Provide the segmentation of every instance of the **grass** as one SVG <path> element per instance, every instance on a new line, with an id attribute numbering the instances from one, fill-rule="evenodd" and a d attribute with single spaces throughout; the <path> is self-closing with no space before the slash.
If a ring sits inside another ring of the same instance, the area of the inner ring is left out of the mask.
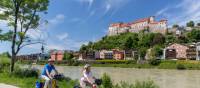
<path id="1" fill-rule="evenodd" d="M 0 65 L 2 68 L 0 70 L 4 70 L 2 71 L 0 71 L 0 83 L 3 83 L 19 87 L 20 88 L 35 88 L 35 84 L 38 79 L 36 76 L 31 73 L 26 73 L 27 70 L 25 70 L 18 67 L 18 69 L 22 69 L 20 70 L 19 71 L 17 75 L 15 72 L 13 74 L 9 74 L 9 59 L 5 56 L 0 55 L 0 61 L 3 61 L 0 64 Z M 111 85 L 113 84 L 110 77 L 104 75 L 102 78 L 104 83 L 103 84 L 100 88 L 108 88 L 108 84 L 110 87 L 111 88 L 160 88 L 156 86 L 157 85 L 152 82 L 154 81 L 149 81 L 137 82 L 133 84 L 128 84 L 124 82 L 116 85 Z M 120 64 L 118 61 L 117 64 L 91 64 L 93 65 L 97 67 L 97 66 L 102 67 L 102 66 L 107 67 L 125 67 L 123 68 L 130 67 L 144 68 L 148 68 L 150 67 L 154 68 L 155 67 L 148 64 L 136 64 L 130 63 L 126 61 L 120 61 Z M 79 80 L 61 80 L 63 81 L 58 81 L 59 88 L 72 88 L 75 86 L 73 85 L 79 84 L 78 81 Z M 29 75 L 31 76 L 27 75 L 27 77 L 23 76 L 20 76 L 20 74 L 24 74 L 24 71 L 26 74 L 31 74 Z M 107 61 L 110 63 L 112 63 L 112 61 Z M 126 64 L 121 64 L 125 62 Z M 79 64 L 82 65 L 84 64 Z M 102 86 L 105 85 L 107 86 Z M 16 67 L 17 69 L 17 66 Z M 127 87 L 124 87 L 125 86 Z"/>
<path id="2" fill-rule="evenodd" d="M 38 79 L 39 78 L 33 77 L 22 77 L 15 74 L 15 71 L 14 74 L 11 75 L 9 72 L 10 60 L 6 55 L 0 55 L 0 83 L 3 83 L 15 86 L 22 88 L 35 88 L 35 84 Z M 60 88 L 73 88 L 74 85 L 78 83 L 78 81 L 76 80 L 71 80 L 65 81 L 67 80 L 61 80 L 63 81 L 58 81 L 58 84 Z M 15 65 L 17 69 L 18 67 L 17 63 L 16 65 Z"/>
<path id="3" fill-rule="evenodd" d="M 27 78 L 18 77 L 11 75 L 7 73 L 0 73 L 0 79 L 1 77 L 0 82 L 1 83 L 3 83 L 15 86 L 22 88 L 35 88 L 35 84 L 38 79 L 34 77 L 25 77 Z M 60 88 L 73 88 L 74 85 L 78 83 L 78 81 L 76 80 L 71 80 L 67 81 L 63 80 L 64 81 L 58 81 L 58 84 Z"/>

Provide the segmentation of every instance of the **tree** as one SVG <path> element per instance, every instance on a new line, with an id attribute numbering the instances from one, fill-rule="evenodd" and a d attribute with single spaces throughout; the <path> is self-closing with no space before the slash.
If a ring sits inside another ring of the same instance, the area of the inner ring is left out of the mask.
<path id="1" fill-rule="evenodd" d="M 125 43 L 123 47 L 125 47 L 122 49 L 129 50 L 127 49 L 132 49 L 133 43 L 133 39 L 130 37 L 129 36 Z"/>
<path id="2" fill-rule="evenodd" d="M 11 44 L 12 42 L 11 49 L 11 64 L 10 71 L 13 72 L 14 70 L 14 66 L 17 54 L 23 47 L 28 45 L 37 43 L 39 42 L 31 42 L 27 32 L 32 29 L 37 29 L 40 23 L 39 24 L 40 18 L 40 13 L 42 12 L 46 13 L 46 12 L 48 8 L 49 0 L 0 0 L 0 8 L 3 9 L 3 13 L 1 14 L 0 15 L 0 19 L 3 20 L 7 21 L 8 25 L 12 28 L 14 28 L 10 31 L 12 31 Z"/>
<path id="3" fill-rule="evenodd" d="M 186 24 L 188 28 L 189 27 L 194 27 L 195 25 L 194 21 L 191 21 Z"/>
<path id="4" fill-rule="evenodd" d="M 156 33 L 154 36 L 152 41 L 151 42 L 151 46 L 153 46 L 159 44 L 164 44 L 165 42 L 165 37 L 161 34 L 160 33 Z"/>
<path id="5" fill-rule="evenodd" d="M 171 27 L 176 28 L 180 27 L 179 26 L 178 24 L 175 24 Z"/>
<path id="6" fill-rule="evenodd" d="M 145 54 L 146 56 L 147 50 L 149 48 L 144 47 L 140 47 L 139 52 L 139 56 L 140 54 L 141 59 L 145 59 Z"/>
<path id="7" fill-rule="evenodd" d="M 83 44 L 80 49 L 79 51 L 82 52 L 87 50 L 87 46 L 84 44 Z"/>
<path id="8" fill-rule="evenodd" d="M 197 23 L 197 26 L 200 26 L 200 23 Z"/>
<path id="9" fill-rule="evenodd" d="M 153 53 L 155 57 L 161 57 L 163 53 L 163 48 L 162 50 L 161 46 L 157 45 L 153 47 L 152 50 Z"/>
<path id="10" fill-rule="evenodd" d="M 187 37 L 191 40 L 193 41 L 191 42 L 199 42 L 200 40 L 200 30 L 194 29 L 192 31 L 187 34 Z"/>
<path id="11" fill-rule="evenodd" d="M 71 61 L 71 60 L 74 56 L 70 53 L 64 52 L 63 60 Z"/>

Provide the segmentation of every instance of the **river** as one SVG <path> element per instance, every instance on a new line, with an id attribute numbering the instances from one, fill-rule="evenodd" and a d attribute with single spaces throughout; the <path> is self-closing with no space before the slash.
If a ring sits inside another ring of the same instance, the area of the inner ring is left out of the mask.
<path id="1" fill-rule="evenodd" d="M 119 83 L 120 81 L 124 81 L 130 83 L 132 83 L 138 80 L 139 81 L 152 80 L 161 88 L 200 88 L 200 70 L 174 70 L 156 69 L 142 69 L 128 68 L 124 68 L 106 67 L 92 67 L 92 71 L 94 75 L 94 76 L 98 77 L 102 76 L 103 73 L 107 73 L 111 78 L 114 83 Z M 78 79 L 81 77 L 81 73 L 82 67 L 64 66 L 56 66 L 56 67 L 60 73 L 63 73 L 64 75 L 73 79 Z M 33 67 L 35 68 L 42 69 L 43 66 L 39 65 L 34 65 Z"/>

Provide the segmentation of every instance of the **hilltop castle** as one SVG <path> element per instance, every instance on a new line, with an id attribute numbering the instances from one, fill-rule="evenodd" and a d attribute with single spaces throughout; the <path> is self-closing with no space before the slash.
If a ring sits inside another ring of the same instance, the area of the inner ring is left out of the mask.
<path id="1" fill-rule="evenodd" d="M 114 23 L 109 26 L 108 32 L 108 36 L 118 35 L 119 34 L 129 32 L 133 32 L 137 33 L 142 30 L 147 29 L 148 29 L 149 32 L 158 33 L 166 34 L 165 33 L 167 32 L 167 20 L 165 20 L 155 21 L 155 17 L 153 16 L 150 17 L 141 19 L 140 19 L 133 22 L 127 23 Z"/>

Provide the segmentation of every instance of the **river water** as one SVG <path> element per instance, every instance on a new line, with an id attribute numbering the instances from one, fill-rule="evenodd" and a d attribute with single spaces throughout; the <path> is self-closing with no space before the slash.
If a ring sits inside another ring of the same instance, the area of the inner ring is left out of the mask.
<path id="1" fill-rule="evenodd" d="M 161 88 L 200 88 L 200 70 L 174 70 L 156 69 L 143 69 L 127 68 L 123 68 L 105 67 L 92 67 L 92 71 L 94 76 L 98 77 L 102 76 L 103 73 L 107 73 L 111 78 L 114 83 L 118 83 L 122 81 L 129 82 L 127 83 L 132 83 L 136 81 L 139 81 L 152 80 Z M 81 77 L 81 73 L 82 67 L 64 66 L 56 66 L 56 67 L 60 73 L 63 73 L 64 75 L 73 79 L 78 79 Z M 36 68 L 41 69 L 44 67 L 40 65 L 34 65 L 33 67 Z"/>

